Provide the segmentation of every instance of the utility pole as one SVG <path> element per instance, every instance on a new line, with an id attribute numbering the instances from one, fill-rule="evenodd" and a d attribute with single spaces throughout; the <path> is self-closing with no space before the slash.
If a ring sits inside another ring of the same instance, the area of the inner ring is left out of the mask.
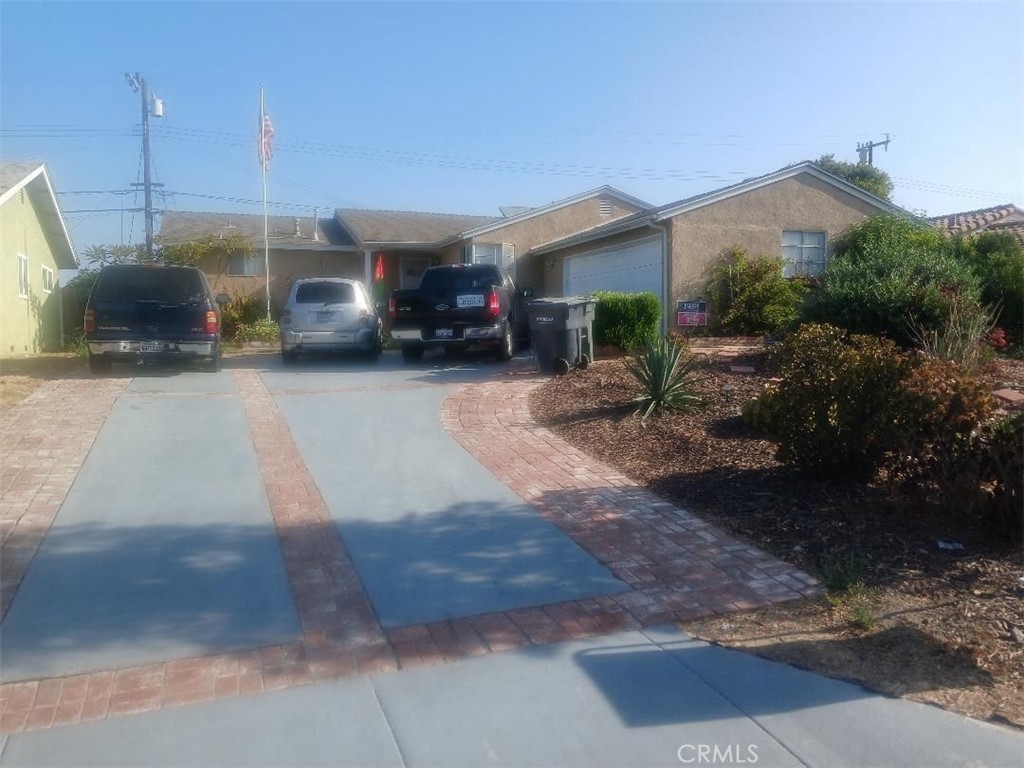
<path id="1" fill-rule="evenodd" d="M 857 143 L 857 150 L 859 157 L 859 162 L 862 164 L 866 163 L 873 167 L 873 148 L 877 146 L 883 146 L 887 153 L 887 148 L 890 142 L 890 140 L 888 132 L 884 141 L 861 143 Z"/>
<path id="2" fill-rule="evenodd" d="M 149 121 L 150 107 L 149 83 L 138 73 L 125 75 L 129 86 L 135 92 L 141 92 L 142 128 L 143 149 L 145 230 L 146 236 L 146 252 L 151 261 L 153 257 L 153 218 L 152 195 L 151 162 Z M 162 105 L 159 105 L 157 116 L 162 116 Z"/>

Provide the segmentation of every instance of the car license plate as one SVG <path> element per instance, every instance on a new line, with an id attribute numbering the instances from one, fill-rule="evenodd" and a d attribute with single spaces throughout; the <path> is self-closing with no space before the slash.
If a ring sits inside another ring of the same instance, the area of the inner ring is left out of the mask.
<path id="1" fill-rule="evenodd" d="M 452 328 L 439 328 L 435 330 L 435 338 L 441 339 L 446 338 L 450 339 L 454 337 L 453 330 Z"/>
<path id="2" fill-rule="evenodd" d="M 457 307 L 461 308 L 476 307 L 483 307 L 485 303 L 483 294 L 476 294 L 472 295 L 457 295 Z"/>
<path id="3" fill-rule="evenodd" d="M 140 344 L 140 352 L 145 353 L 158 353 L 162 351 L 163 347 L 162 342 L 150 342 L 142 341 Z"/>
<path id="4" fill-rule="evenodd" d="M 333 319 L 335 313 L 331 311 L 322 311 L 317 314 L 317 318 L 319 322 L 329 321 Z"/>

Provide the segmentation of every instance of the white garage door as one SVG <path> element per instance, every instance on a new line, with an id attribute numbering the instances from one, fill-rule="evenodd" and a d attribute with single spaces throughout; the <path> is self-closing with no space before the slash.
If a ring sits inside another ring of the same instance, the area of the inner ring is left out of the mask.
<path id="1" fill-rule="evenodd" d="M 564 271 L 563 289 L 566 296 L 587 295 L 599 290 L 630 292 L 653 292 L 662 301 L 663 272 L 661 238 L 656 237 L 626 245 L 583 254 L 566 259 Z"/>

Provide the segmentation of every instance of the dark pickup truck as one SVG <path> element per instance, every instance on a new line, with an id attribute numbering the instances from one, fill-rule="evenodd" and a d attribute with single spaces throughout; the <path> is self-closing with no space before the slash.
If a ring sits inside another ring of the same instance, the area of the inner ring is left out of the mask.
<path id="1" fill-rule="evenodd" d="M 418 289 L 394 291 L 390 299 L 391 337 L 400 342 L 404 359 L 411 362 L 421 359 L 426 349 L 435 346 L 450 349 L 491 348 L 502 361 L 511 360 L 518 345 L 528 341 L 528 328 L 524 300 L 532 295 L 531 289 L 518 290 L 507 271 L 492 265 L 460 265 L 431 267 L 424 272 Z"/>

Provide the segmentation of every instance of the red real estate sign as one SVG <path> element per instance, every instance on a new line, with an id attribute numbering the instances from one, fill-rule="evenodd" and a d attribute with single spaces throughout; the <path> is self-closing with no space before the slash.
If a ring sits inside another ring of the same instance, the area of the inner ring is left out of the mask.
<path id="1" fill-rule="evenodd" d="M 707 310 L 705 301 L 677 301 L 677 324 L 680 326 L 707 326 Z"/>

